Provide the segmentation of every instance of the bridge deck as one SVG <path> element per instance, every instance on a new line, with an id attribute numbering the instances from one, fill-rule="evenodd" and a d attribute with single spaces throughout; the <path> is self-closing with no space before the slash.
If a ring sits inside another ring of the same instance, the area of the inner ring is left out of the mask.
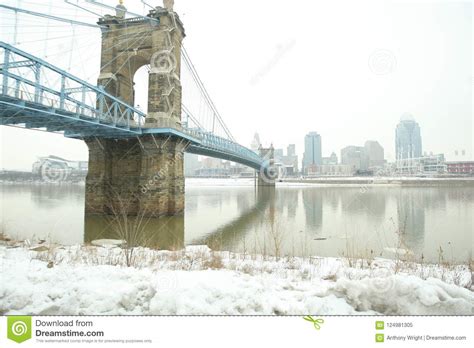
<path id="1" fill-rule="evenodd" d="M 175 128 L 147 128 L 143 126 L 146 115 L 140 111 L 108 93 L 100 86 L 94 86 L 32 55 L 0 41 L 0 58 L 4 58 L 0 65 L 0 125 L 21 125 L 27 128 L 40 128 L 50 132 L 64 132 L 65 137 L 78 138 L 98 137 L 107 138 L 126 138 L 143 136 L 151 134 L 163 134 L 183 138 L 189 142 L 186 152 L 219 158 L 243 164 L 258 170 L 267 166 L 268 162 L 251 150 L 233 141 L 216 135 L 204 129 L 183 127 Z M 47 81 L 58 81 L 52 85 Z"/>

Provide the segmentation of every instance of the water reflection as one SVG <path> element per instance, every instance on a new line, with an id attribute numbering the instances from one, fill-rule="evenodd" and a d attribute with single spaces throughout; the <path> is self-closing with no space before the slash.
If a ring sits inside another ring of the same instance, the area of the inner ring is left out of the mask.
<path id="1" fill-rule="evenodd" d="M 84 242 L 89 243 L 94 240 L 103 239 L 123 239 L 144 246 L 157 249 L 176 250 L 180 249 L 184 247 L 184 216 L 178 216 L 155 218 L 145 218 L 142 220 L 136 217 L 106 217 L 94 215 L 85 215 Z"/>
<path id="2" fill-rule="evenodd" d="M 296 216 L 297 209 L 299 204 L 299 190 L 290 189 L 285 191 L 286 198 L 284 201 L 286 202 L 287 214 L 288 218 L 293 220 Z"/>
<path id="3" fill-rule="evenodd" d="M 267 211 L 270 211 L 270 216 L 274 216 L 275 189 L 270 188 L 259 188 L 255 195 L 256 199 L 254 206 L 249 209 L 243 209 L 238 217 L 218 228 L 201 238 L 194 240 L 192 244 L 203 244 L 208 245 L 212 248 L 217 249 L 228 250 L 233 248 L 233 246 L 239 243 L 246 238 L 247 233 L 251 228 L 260 222 Z"/>
<path id="4" fill-rule="evenodd" d="M 303 200 L 307 230 L 311 232 L 316 232 L 320 231 L 322 225 L 323 211 L 323 190 L 303 190 L 302 194 Z"/>
<path id="5" fill-rule="evenodd" d="M 71 184 L 59 185 L 54 184 L 46 185 L 39 184 L 37 185 L 33 185 L 28 188 L 31 196 L 31 201 L 37 205 L 41 209 L 58 207 L 58 206 L 70 203 L 74 201 L 77 203 L 83 201 L 85 187 L 82 185 L 69 185 Z"/>
<path id="6" fill-rule="evenodd" d="M 361 214 L 365 216 L 378 219 L 382 218 L 385 214 L 387 198 L 389 192 L 384 192 L 383 188 L 364 187 L 360 188 L 348 188 L 347 191 L 340 191 L 345 189 L 338 188 L 336 189 L 340 195 L 342 204 L 342 208 L 345 213 L 355 216 L 360 216 Z"/>
<path id="7" fill-rule="evenodd" d="M 420 194 L 419 192 L 413 191 L 404 192 L 402 191 L 398 200 L 397 201 L 398 223 L 398 233 L 400 237 L 400 247 L 411 251 L 416 255 L 420 255 L 424 244 L 425 226 L 425 211 L 426 195 Z"/>
<path id="8" fill-rule="evenodd" d="M 251 185 L 227 185 L 205 186 L 187 181 L 185 216 L 169 217 L 149 220 L 143 230 L 143 238 L 148 246 L 163 249 L 175 249 L 191 244 L 207 244 L 216 249 L 286 255 L 305 255 L 340 256 L 351 250 L 361 256 L 368 250 L 384 257 L 394 257 L 387 250 L 401 247 L 410 250 L 418 258 L 423 254 L 427 262 L 437 262 L 439 247 L 447 251 L 446 258 L 464 261 L 472 253 L 474 197 L 474 187 L 421 187 L 375 186 L 362 187 L 346 186 L 279 186 L 275 191 L 257 190 Z M 26 185 L 1 185 L 1 229 L 15 238 L 45 238 L 54 242 L 69 244 L 88 242 L 97 239 L 120 238 L 117 227 L 111 223 L 111 219 L 94 216 L 84 216 L 84 186 L 76 186 Z"/>

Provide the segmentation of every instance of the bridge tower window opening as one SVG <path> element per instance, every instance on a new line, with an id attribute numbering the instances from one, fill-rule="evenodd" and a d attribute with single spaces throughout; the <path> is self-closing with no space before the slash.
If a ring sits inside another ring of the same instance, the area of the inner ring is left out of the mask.
<path id="1" fill-rule="evenodd" d="M 133 77 L 133 89 L 134 93 L 133 97 L 134 101 L 134 106 L 138 109 L 142 111 L 143 113 L 147 114 L 148 110 L 148 104 L 149 82 L 149 77 L 150 65 L 144 65 L 138 69 L 135 73 Z"/>

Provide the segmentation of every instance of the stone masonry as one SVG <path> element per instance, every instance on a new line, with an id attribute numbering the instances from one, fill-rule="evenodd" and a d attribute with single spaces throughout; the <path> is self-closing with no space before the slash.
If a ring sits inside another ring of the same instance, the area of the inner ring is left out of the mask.
<path id="1" fill-rule="evenodd" d="M 166 127 L 179 128 L 181 119 L 181 86 L 180 81 L 181 59 L 181 44 L 185 35 L 183 25 L 176 14 L 158 6 L 147 15 L 153 20 L 141 18 L 124 19 L 118 14 L 114 16 L 107 15 L 97 23 L 108 28 L 102 30 L 101 63 L 101 70 L 97 85 L 103 86 L 106 91 L 122 100 L 129 105 L 134 105 L 134 93 L 133 78 L 138 68 L 150 64 L 149 82 L 147 126 L 152 127 Z"/>
<path id="2" fill-rule="evenodd" d="M 113 139 L 90 139 L 86 140 L 89 150 L 89 169 L 86 182 L 86 214 L 97 214 L 101 215 L 116 214 L 138 215 L 152 217 L 180 214 L 184 209 L 184 189 L 183 156 L 186 144 L 183 140 L 175 137 L 161 136 L 154 137 L 150 135 L 139 138 L 117 140 Z"/>
<path id="3" fill-rule="evenodd" d="M 84 139 L 89 149 L 89 170 L 86 182 L 86 215 L 126 214 L 132 216 L 138 215 L 152 217 L 181 214 L 184 209 L 184 189 L 183 156 L 187 144 L 186 139 L 164 135 L 145 135 L 138 138 L 120 139 L 92 138 Z M 145 122 L 144 128 L 168 128 L 181 129 L 181 94 L 180 73 L 181 43 L 185 35 L 183 26 L 177 15 L 170 9 L 157 7 L 148 14 L 149 19 L 141 18 L 125 18 L 125 8 L 119 4 L 115 16 L 107 15 L 98 22 L 102 27 L 101 68 L 98 84 L 108 92 L 130 105 L 134 105 L 134 93 L 133 77 L 140 67 L 150 64 L 148 100 L 148 112 Z"/>

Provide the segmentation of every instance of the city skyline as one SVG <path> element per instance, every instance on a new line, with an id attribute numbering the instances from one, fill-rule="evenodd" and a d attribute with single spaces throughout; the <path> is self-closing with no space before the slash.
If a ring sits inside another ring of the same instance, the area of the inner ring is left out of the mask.
<path id="1" fill-rule="evenodd" d="M 393 129 L 404 112 L 412 113 L 423 128 L 423 142 L 426 152 L 444 153 L 447 160 L 473 160 L 472 97 L 472 3 L 432 3 L 414 4 L 392 3 L 346 3 L 342 13 L 339 4 L 326 4 L 323 8 L 310 2 L 298 1 L 294 3 L 299 15 L 292 18 L 287 15 L 288 5 L 281 1 L 240 2 L 238 6 L 247 6 L 253 10 L 245 14 L 246 20 L 259 22 L 261 14 L 271 9 L 267 24 L 256 36 L 253 28 L 241 28 L 227 24 L 235 18 L 235 6 L 208 0 L 200 1 L 180 0 L 175 7 L 190 34 L 184 42 L 207 89 L 226 123 L 239 143 L 249 144 L 252 138 L 249 128 L 258 131 L 266 147 L 273 143 L 275 148 L 283 148 L 288 144 L 295 144 L 298 156 L 302 157 L 304 136 L 310 129 L 316 129 L 325 139 L 322 156 L 328 156 L 349 144 L 361 144 L 367 139 L 376 138 L 386 150 L 385 158 L 395 160 Z M 77 160 L 87 160 L 87 148 L 81 141 L 66 139 L 60 136 L 2 126 L 0 136 L 3 145 L 13 142 L 18 143 L 17 156 L 3 151 L 1 167 L 27 170 L 37 157 L 52 154 Z M 87 51 L 73 50 L 69 56 L 57 53 L 70 48 L 71 43 L 65 40 L 50 41 L 47 45 L 49 54 L 45 57 L 45 43 L 36 43 L 34 34 L 19 31 L 17 41 L 24 42 L 19 48 L 34 52 L 44 59 L 96 84 L 101 32 L 78 28 L 76 47 L 90 46 Z M 0 33 L 5 42 L 12 43 L 15 37 L 2 26 Z M 14 13 L 2 11 L 6 26 L 14 24 Z M 208 14 L 209 7 L 221 14 L 213 21 L 202 21 Z M 126 8 L 137 13 L 143 13 L 142 6 L 129 1 Z M 97 16 L 81 12 L 81 20 L 95 24 Z M 46 1 L 32 6 L 29 10 L 40 11 L 47 5 Z M 137 98 L 143 98 L 142 82 L 137 81 Z M 314 35 L 304 29 L 309 23 L 316 23 L 312 33 L 327 33 Z M 78 15 L 71 10 L 62 14 L 74 19 Z M 245 48 L 236 46 L 236 42 L 246 42 Z M 213 37 L 205 43 L 197 38 Z M 287 25 L 281 26 L 281 18 L 285 18 Z M 44 24 L 47 20 L 36 19 L 37 23 Z M 316 39 L 318 45 L 306 45 Z M 15 5 L 16 1 L 8 0 L 7 4 Z"/>

